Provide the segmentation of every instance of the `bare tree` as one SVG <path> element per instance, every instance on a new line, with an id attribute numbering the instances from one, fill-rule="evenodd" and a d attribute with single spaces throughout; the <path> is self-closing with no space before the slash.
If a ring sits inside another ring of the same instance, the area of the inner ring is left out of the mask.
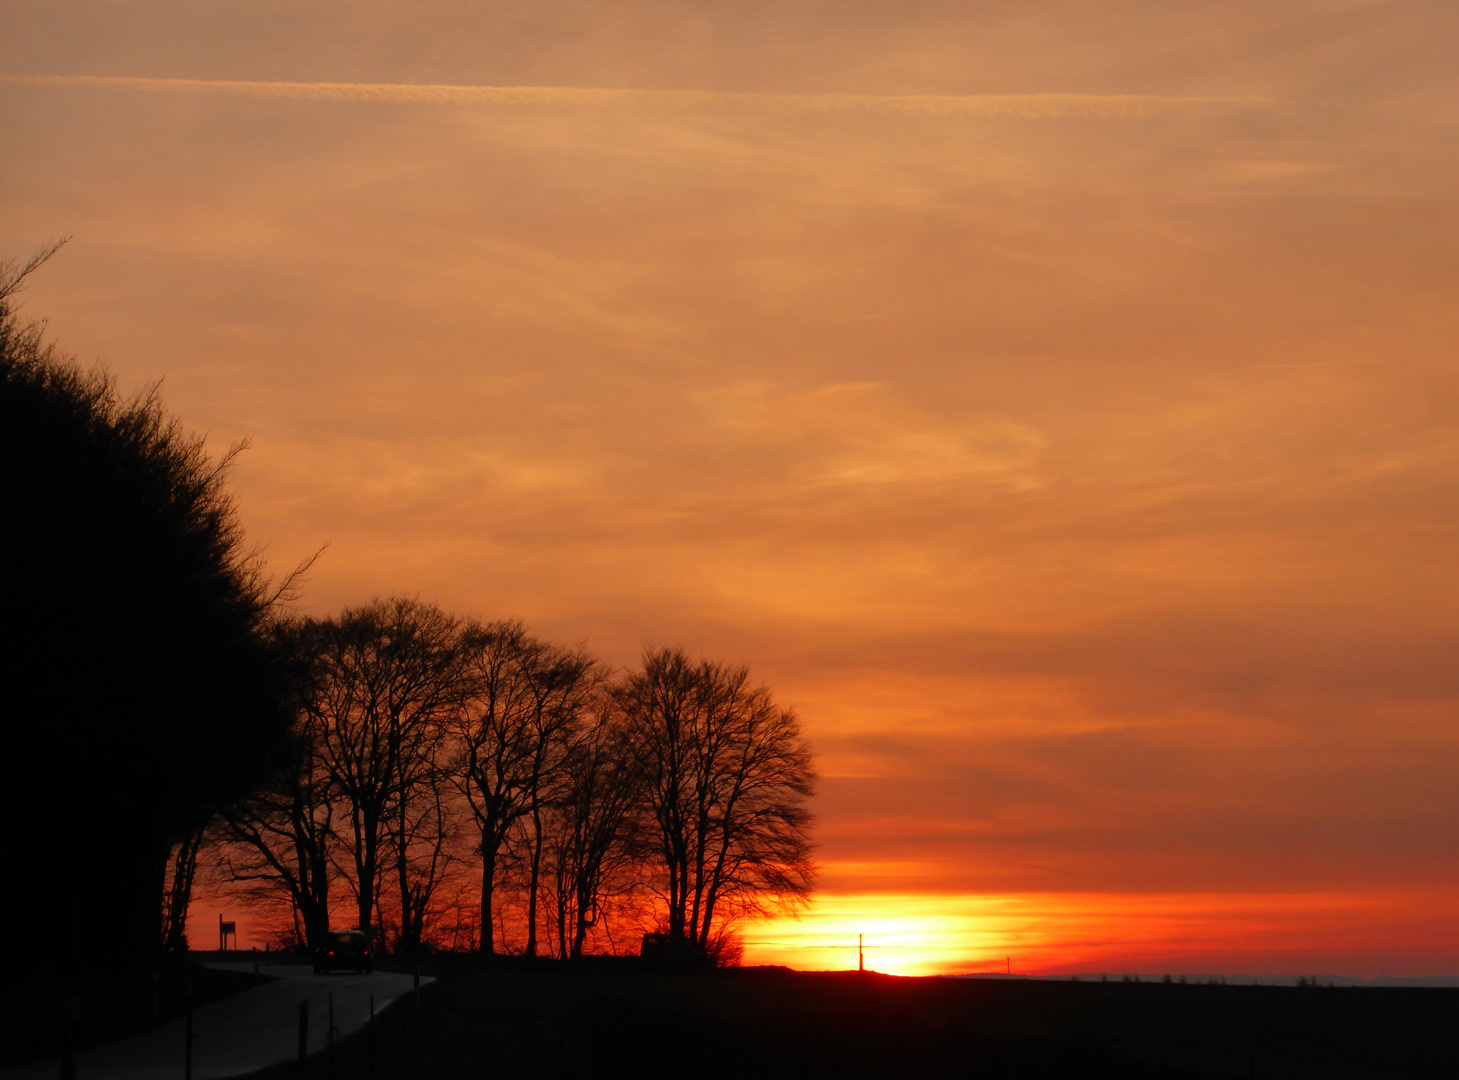
<path id="1" fill-rule="evenodd" d="M 408 598 L 392 598 L 345 611 L 337 618 L 317 624 L 316 677 L 306 707 L 313 715 L 321 755 L 344 822 L 350 884 L 355 894 L 359 926 L 369 934 L 381 907 L 381 891 L 386 871 L 394 874 L 402 914 L 423 911 L 429 898 L 420 892 L 440 879 L 424 882 L 415 873 L 409 840 L 419 825 L 421 808 L 430 806 L 441 777 L 440 758 L 445 731 L 461 707 L 464 691 L 456 620 L 433 606 Z M 407 950 L 419 945 L 417 920 L 402 918 L 398 945 Z"/>
<path id="2" fill-rule="evenodd" d="M 204 843 L 207 826 L 191 829 L 174 846 L 169 858 L 162 899 L 161 944 L 164 952 L 184 957 L 188 949 L 186 925 L 197 869 L 199 852 Z"/>
<path id="3" fill-rule="evenodd" d="M 469 628 L 463 636 L 472 695 L 457 730 L 460 749 L 459 781 L 477 826 L 482 867 L 480 951 L 490 955 L 496 948 L 492 906 L 501 879 L 502 861 L 514 839 L 522 850 L 527 892 L 527 955 L 536 955 L 539 894 L 544 843 L 544 815 L 575 725 L 579 722 L 605 676 L 596 661 L 582 650 L 570 650 L 531 638 L 519 621 L 507 621 Z"/>
<path id="4" fill-rule="evenodd" d="M 530 650 L 531 641 L 520 621 L 469 626 L 461 638 L 470 695 L 457 725 L 460 759 L 457 776 L 478 831 L 477 849 L 481 858 L 481 907 L 478 949 L 488 956 L 495 951 L 496 936 L 493 918 L 493 902 L 500 875 L 500 863 L 511 832 L 529 808 L 530 746 L 525 735 L 533 701 L 521 657 Z"/>
<path id="5" fill-rule="evenodd" d="M 546 843 L 545 816 L 567 778 L 564 766 L 577 729 L 606 675 L 595 660 L 581 649 L 574 650 L 539 642 L 525 657 L 532 705 L 526 728 L 530 749 L 527 794 L 529 812 L 523 823 L 531 826 L 526 841 L 528 876 L 528 899 L 526 956 L 537 955 L 539 914 L 544 848 Z"/>
<path id="6" fill-rule="evenodd" d="M 642 670 L 627 677 L 617 695 L 635 738 L 660 871 L 670 937 L 702 955 L 710 954 L 722 927 L 739 918 L 804 904 L 813 884 L 810 799 L 817 779 L 811 751 L 792 712 L 776 705 L 767 688 L 751 685 L 747 668 L 689 660 L 681 649 L 646 650 Z"/>
<path id="7" fill-rule="evenodd" d="M 288 661 L 292 677 L 295 724 L 288 749 L 272 776 L 249 799 L 221 814 L 221 867 L 226 880 L 244 885 L 253 898 L 268 906 L 285 900 L 294 918 L 296 936 L 313 948 L 328 933 L 335 806 L 327 762 L 321 752 L 321 720 L 317 710 L 305 707 L 315 694 L 316 656 L 320 637 L 318 623 L 300 621 L 281 623 L 275 634 Z"/>
<path id="8" fill-rule="evenodd" d="M 389 817 L 388 833 L 391 848 L 396 860 L 396 870 L 400 891 L 398 942 L 403 950 L 409 952 L 419 947 L 426 938 L 431 918 L 436 912 L 436 896 L 457 860 L 455 849 L 458 827 L 451 803 L 452 787 L 444 769 L 438 764 L 428 773 L 422 774 L 415 797 L 400 802 L 397 811 Z"/>
<path id="9" fill-rule="evenodd" d="M 630 892 L 637 880 L 634 874 L 637 810 L 641 801 L 641 785 L 631 734 L 611 695 L 601 695 L 591 715 L 575 734 L 563 763 L 561 780 L 549 816 L 549 854 L 559 956 L 581 958 L 589 930 L 601 921 L 609 892 Z"/>

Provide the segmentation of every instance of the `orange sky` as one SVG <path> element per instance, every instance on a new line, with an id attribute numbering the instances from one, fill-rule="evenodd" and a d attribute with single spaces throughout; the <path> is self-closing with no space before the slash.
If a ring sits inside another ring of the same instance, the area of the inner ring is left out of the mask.
<path id="1" fill-rule="evenodd" d="M 523 615 L 537 631 L 630 664 L 646 640 L 746 662 L 799 710 L 820 754 L 824 900 L 812 919 L 752 940 L 751 958 L 832 963 L 785 943 L 868 925 L 902 936 L 903 970 L 981 969 L 1022 947 L 1033 970 L 1293 969 L 1408 974 L 1459 968 L 1459 662 L 1459 406 L 1458 11 L 1450 2 L 1098 3 L 221 3 L 21 0 L 8 6 L 0 59 L 0 257 L 74 237 L 23 298 L 69 352 L 106 363 L 127 389 L 163 376 L 167 405 L 217 445 L 252 438 L 234 481 L 250 534 L 281 570 L 327 541 L 303 602 L 314 613 L 397 590 L 486 616 Z"/>

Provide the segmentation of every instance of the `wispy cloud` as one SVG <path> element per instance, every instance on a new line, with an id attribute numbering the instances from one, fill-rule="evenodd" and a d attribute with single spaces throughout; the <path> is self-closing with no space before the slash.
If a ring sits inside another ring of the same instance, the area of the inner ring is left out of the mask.
<path id="1" fill-rule="evenodd" d="M 81 87 L 161 93 L 325 101 L 514 107 L 622 108 L 627 107 L 735 108 L 778 112 L 950 116 L 1018 117 L 1032 119 L 1142 119 L 1179 112 L 1249 106 L 1260 102 L 1230 98 L 1128 94 L 1090 94 L 1056 93 L 948 95 L 799 94 L 743 93 L 710 91 L 542 86 L 482 86 L 431 84 L 296 82 L 48 75 L 0 77 L 0 85 L 35 87 Z"/>
<path id="2" fill-rule="evenodd" d="M 796 481 L 814 486 L 937 484 L 950 481 L 980 481 L 1026 490 L 1039 486 L 1038 462 L 1049 441 L 1041 432 L 1025 425 L 1002 421 L 946 423 L 901 403 L 881 383 L 832 383 L 797 393 L 787 393 L 767 384 L 743 383 L 717 387 L 689 395 L 712 422 L 719 437 L 738 439 L 745 448 L 777 446 L 797 459 Z"/>

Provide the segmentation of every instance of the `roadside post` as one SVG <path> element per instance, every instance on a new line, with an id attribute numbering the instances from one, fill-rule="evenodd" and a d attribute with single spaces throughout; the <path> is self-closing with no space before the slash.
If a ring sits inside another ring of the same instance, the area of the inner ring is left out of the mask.
<path id="1" fill-rule="evenodd" d="M 194 1010 L 194 993 L 192 979 L 190 975 L 187 982 L 185 1001 L 185 1040 L 184 1063 L 184 1080 L 192 1080 L 193 1072 Z"/>
<path id="2" fill-rule="evenodd" d="M 60 1072 L 61 1080 L 76 1080 L 76 1064 L 75 1060 L 76 1032 L 80 999 L 67 999 L 63 1005 L 62 1024 L 62 1050 Z"/>
<path id="3" fill-rule="evenodd" d="M 309 1019 L 308 1000 L 300 1001 L 298 1028 L 298 1061 L 302 1063 L 306 1060 L 308 1051 L 307 1047 L 308 1041 L 308 1023 Z"/>

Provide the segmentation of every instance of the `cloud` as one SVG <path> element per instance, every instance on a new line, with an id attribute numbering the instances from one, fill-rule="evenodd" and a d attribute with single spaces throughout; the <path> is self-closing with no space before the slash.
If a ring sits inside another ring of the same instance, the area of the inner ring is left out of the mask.
<path id="1" fill-rule="evenodd" d="M 812 486 L 940 484 L 958 480 L 980 481 L 1022 489 L 1038 486 L 1037 464 L 1048 438 L 1027 425 L 998 420 L 951 423 L 904 404 L 884 383 L 831 383 L 794 393 L 763 383 L 734 384 L 691 393 L 690 398 L 703 409 L 721 439 L 738 441 L 748 452 L 771 447 L 790 457 L 795 484 Z"/>
<path id="2" fill-rule="evenodd" d="M 324 101 L 510 107 L 632 108 L 645 106 L 702 109 L 734 109 L 789 113 L 840 113 L 948 117 L 1014 117 L 1030 119 L 1094 119 L 1137 120 L 1178 113 L 1250 107 L 1260 101 L 1213 97 L 1128 94 L 1030 93 L 1018 94 L 910 95 L 839 93 L 799 94 L 538 86 L 489 86 L 370 83 L 254 81 L 64 75 L 0 76 L 0 85 L 31 87 L 70 87 L 238 97 Z"/>

